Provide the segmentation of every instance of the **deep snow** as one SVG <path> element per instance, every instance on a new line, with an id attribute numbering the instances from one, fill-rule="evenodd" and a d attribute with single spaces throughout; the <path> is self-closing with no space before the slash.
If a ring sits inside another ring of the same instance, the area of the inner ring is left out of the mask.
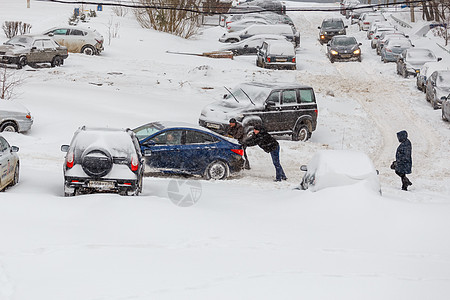
<path id="1" fill-rule="evenodd" d="M 10 143 L 20 147 L 21 177 L 19 184 L 0 194 L 0 299 L 252 299 L 447 299 L 450 292 L 450 184 L 450 124 L 444 122 L 416 88 L 414 78 L 405 79 L 395 74 L 395 64 L 382 64 L 364 35 L 355 25 L 349 26 L 348 33 L 362 43 L 363 62 L 330 63 L 317 39 L 319 25 L 324 17 L 341 16 L 336 12 L 291 12 L 291 16 L 301 32 L 301 46 L 297 52 L 297 71 L 267 70 L 255 67 L 255 56 L 237 57 L 233 60 L 169 54 L 167 50 L 198 53 L 215 50 L 224 45 L 217 41 L 226 29 L 219 27 L 206 27 L 190 40 L 140 28 L 130 12 L 123 18 L 114 16 L 108 6 L 83 26 L 95 27 L 106 39 L 105 50 L 100 56 L 70 55 L 61 68 L 24 68 L 20 72 L 25 80 L 15 100 L 25 105 L 34 116 L 34 125 L 27 134 L 3 134 Z M 98 194 L 64 198 L 62 168 L 64 153 L 60 152 L 60 145 L 69 143 L 74 131 L 80 126 L 135 127 L 151 121 L 168 120 L 197 123 L 202 107 L 221 98 L 226 89 L 247 81 L 294 81 L 314 86 L 319 106 L 319 124 L 310 141 L 301 144 L 281 136 L 281 162 L 289 179 L 281 183 L 273 183 L 274 171 L 269 155 L 256 147 L 248 149 L 252 169 L 223 182 L 190 179 L 201 184 L 199 201 L 192 207 L 176 207 L 169 198 L 169 185 L 175 181 L 183 195 L 191 191 L 182 177 L 145 177 L 143 194 L 138 197 Z M 383 197 L 370 193 L 361 185 L 325 189 L 315 193 L 296 190 L 303 172 L 298 169 L 319 149 L 340 149 L 359 150 L 369 154 L 380 174 Z M 18 20 L 32 24 L 32 34 L 60 24 L 66 24 L 74 6 L 32 0 L 28 10 L 25 0 L 1 0 L 0 21 Z M 409 132 L 413 148 L 413 185 L 408 193 L 400 190 L 400 179 L 388 168 L 397 148 L 396 132 L 404 129 Z M 435 44 L 443 42 L 429 33 L 424 38 L 412 34 L 424 26 L 419 21 L 409 32 L 416 47 L 430 47 L 448 65 L 450 55 Z M 108 43 L 108 23 L 119 23 L 118 36 Z M 407 14 L 399 11 L 394 15 L 407 21 Z M 0 43 L 7 39 L 1 33 Z"/>

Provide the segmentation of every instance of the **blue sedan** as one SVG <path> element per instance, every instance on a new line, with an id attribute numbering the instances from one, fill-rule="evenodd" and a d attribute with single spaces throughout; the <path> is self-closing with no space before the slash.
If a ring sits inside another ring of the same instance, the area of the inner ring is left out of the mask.
<path id="1" fill-rule="evenodd" d="M 138 138 L 141 150 L 144 155 L 147 166 L 150 170 L 159 172 L 201 175 L 208 179 L 226 179 L 231 173 L 238 172 L 242 169 L 244 163 L 242 146 L 227 138 L 201 127 L 184 123 L 166 122 L 153 122 L 141 126 L 133 130 Z"/>

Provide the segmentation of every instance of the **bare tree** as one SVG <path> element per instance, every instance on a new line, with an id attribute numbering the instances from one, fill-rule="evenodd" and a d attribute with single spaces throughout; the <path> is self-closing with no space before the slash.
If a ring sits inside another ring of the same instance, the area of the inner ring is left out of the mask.
<path id="1" fill-rule="evenodd" d="M 441 1 L 437 3 L 433 3 L 435 4 L 434 11 L 434 16 L 436 21 L 441 22 L 437 27 L 433 30 L 435 34 L 441 37 L 445 40 L 445 45 L 447 46 L 450 38 L 450 34 L 448 30 L 448 25 L 450 21 L 450 4 L 449 0 L 441 0 Z"/>
<path id="2" fill-rule="evenodd" d="M 21 76 L 17 74 L 17 70 L 7 69 L 9 68 L 4 67 L 0 67 L 0 99 L 2 100 L 10 100 L 16 95 L 15 90 L 17 87 L 23 83 L 23 80 Z"/>
<path id="3" fill-rule="evenodd" d="M 118 32 L 120 25 L 120 23 L 118 22 L 114 22 L 114 19 L 112 14 L 107 24 L 108 32 L 108 45 L 111 45 L 111 40 L 118 37 Z"/>
<path id="4" fill-rule="evenodd" d="M 201 23 L 200 14 L 201 0 L 134 0 L 140 5 L 154 7 L 152 8 L 144 8 L 134 9 L 133 11 L 138 22 L 144 28 L 151 28 L 156 30 L 173 34 L 184 38 L 188 38 L 195 34 Z"/>
<path id="5" fill-rule="evenodd" d="M 123 17 L 127 15 L 128 13 L 128 8 L 123 6 L 118 5 L 116 6 L 112 6 L 112 11 L 117 15 L 115 16 Z M 119 0 L 115 2 L 119 4 L 123 1 L 121 1 Z"/>

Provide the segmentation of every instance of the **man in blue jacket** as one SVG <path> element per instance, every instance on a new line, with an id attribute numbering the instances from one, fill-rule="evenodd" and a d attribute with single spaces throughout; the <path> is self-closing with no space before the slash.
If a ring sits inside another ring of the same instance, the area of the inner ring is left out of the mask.
<path id="1" fill-rule="evenodd" d="M 403 130 L 397 133 L 397 137 L 400 144 L 397 149 L 396 154 L 396 161 L 394 161 L 392 165 L 395 170 L 395 173 L 401 178 L 402 184 L 402 190 L 406 191 L 408 186 L 413 185 L 410 181 L 406 176 L 406 174 L 411 174 L 412 164 L 412 148 L 410 140 L 409 141 L 407 132 Z"/>
<path id="2" fill-rule="evenodd" d="M 244 141 L 243 146 L 253 146 L 257 145 L 266 152 L 271 154 L 272 160 L 276 170 L 276 177 L 275 181 L 279 181 L 287 179 L 279 160 L 279 154 L 280 148 L 279 144 L 276 139 L 271 136 L 262 125 L 255 125 L 253 130 L 254 134 L 251 137 Z"/>

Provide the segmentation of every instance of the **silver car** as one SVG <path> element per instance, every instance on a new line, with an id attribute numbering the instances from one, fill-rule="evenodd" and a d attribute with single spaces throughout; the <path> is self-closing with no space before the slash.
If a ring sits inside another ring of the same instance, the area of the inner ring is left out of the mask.
<path id="1" fill-rule="evenodd" d="M 98 54 L 104 50 L 104 45 L 103 47 L 104 40 L 103 36 L 94 29 L 77 27 L 66 26 L 68 27 L 55 27 L 48 30 L 42 34 L 50 36 L 60 44 L 67 47 L 69 52 L 78 53 L 82 53 L 90 55 Z"/>
<path id="2" fill-rule="evenodd" d="M 426 82 L 426 98 L 431 104 L 434 109 L 440 108 L 442 104 L 442 97 L 446 97 L 450 92 L 450 70 L 440 70 L 432 73 L 428 78 Z"/>
<path id="3" fill-rule="evenodd" d="M 3 136 L 0 136 L 0 191 L 2 191 L 9 186 L 13 186 L 18 183 L 19 179 L 19 158 L 17 154 L 19 148 L 15 146 L 10 146 L 9 144 Z"/>
<path id="4" fill-rule="evenodd" d="M 443 58 L 437 58 L 431 50 L 424 48 L 410 48 L 403 51 L 397 60 L 397 74 L 401 75 L 406 78 L 410 75 L 416 76 L 420 71 L 420 69 L 425 63 L 435 61 L 439 61 Z"/>
<path id="5" fill-rule="evenodd" d="M 384 63 L 391 62 L 396 62 L 398 58 L 405 49 L 408 49 L 414 46 L 409 39 L 397 38 L 389 38 L 385 43 L 381 51 L 381 59 Z"/>
<path id="6" fill-rule="evenodd" d="M 33 123 L 33 119 L 28 109 L 19 103 L 8 100 L 0 100 L 0 132 L 6 131 L 9 132 L 24 132 L 28 131 L 31 127 Z"/>

